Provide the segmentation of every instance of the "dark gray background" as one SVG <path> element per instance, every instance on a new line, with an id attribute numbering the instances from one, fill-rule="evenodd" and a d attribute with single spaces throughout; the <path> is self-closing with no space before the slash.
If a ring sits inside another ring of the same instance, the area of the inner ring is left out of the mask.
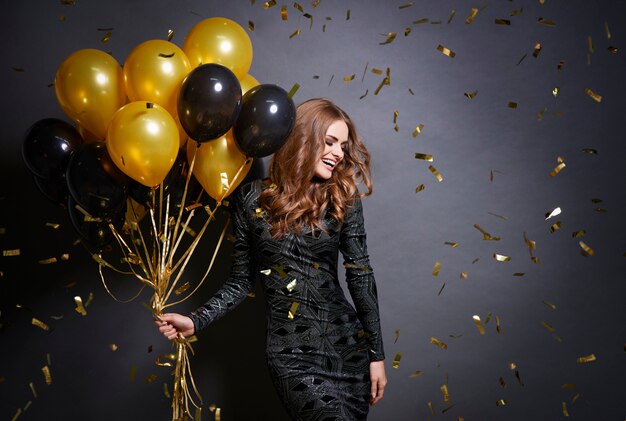
<path id="1" fill-rule="evenodd" d="M 0 257 L 0 419 L 10 419 L 22 409 L 21 419 L 170 419 L 170 408 L 162 384 L 170 381 L 169 370 L 155 366 L 153 360 L 170 349 L 154 328 L 142 303 L 150 299 L 147 291 L 132 304 L 118 304 L 103 290 L 95 263 L 76 241 L 65 210 L 47 201 L 35 187 L 20 155 L 21 138 L 29 125 L 45 117 L 65 118 L 50 87 L 57 67 L 66 56 L 81 48 L 98 48 L 111 53 L 121 64 L 134 47 L 147 39 L 164 39 L 173 28 L 178 46 L 192 26 L 205 17 L 224 16 L 247 28 L 252 20 L 254 57 L 250 73 L 263 83 L 276 83 L 288 90 L 299 82 L 296 103 L 315 96 L 331 97 L 353 117 L 373 157 L 374 195 L 364 201 L 370 256 L 377 275 L 389 381 L 384 400 L 371 410 L 371 419 L 564 420 L 563 402 L 573 420 L 606 419 L 622 420 L 626 416 L 624 274 L 626 266 L 624 105 L 625 95 L 626 1 L 416 1 L 414 6 L 400 9 L 407 1 L 323 1 L 314 9 L 309 1 L 299 2 L 313 17 L 313 26 L 287 1 L 265 11 L 262 1 L 78 0 L 74 6 L 39 0 L 27 2 L 3 1 L 0 18 L 2 149 L 0 195 L 1 250 L 21 249 L 20 257 Z M 192 368 L 207 406 L 212 403 L 222 408 L 222 420 L 286 419 L 265 369 L 263 303 L 259 295 L 199 336 Z M 219 266 L 198 295 L 177 309 L 190 311 L 224 281 L 229 269 L 229 242 L 221 250 Z M 208 234 L 188 276 L 197 279 L 204 271 L 216 233 Z M 129 298 L 140 287 L 134 278 L 107 277 L 118 296 Z M 86 296 L 95 294 L 85 318 L 74 312 L 74 295 Z M 416 152 L 431 154 L 444 180 L 438 183 L 425 162 L 414 158 Z M 573 232 L 584 229 L 594 256 L 583 257 Z M 390 68 L 391 84 L 373 95 L 382 78 L 369 70 Z M 485 335 L 480 335 L 471 316 L 492 313 Z M 41 370 L 50 354 L 53 384 L 46 387 Z M 532 263 L 523 235 L 536 242 L 539 263 Z M 71 260 L 46 266 L 37 262 L 69 252 Z M 567 165 L 557 177 L 549 177 L 560 155 Z M 51 325 L 50 333 L 31 325 L 34 316 Z M 483 241 L 476 223 L 501 241 Z M 440 44 L 456 52 L 456 58 L 446 57 L 435 48 Z M 587 87 L 603 96 L 599 104 L 584 93 Z M 429 343 L 432 336 L 448 343 L 447 351 Z M 594 353 L 597 361 L 579 365 L 577 358 Z M 471 24 L 464 24 L 473 6 L 481 9 Z M 545 214 L 558 206 L 563 214 L 546 221 Z M 114 28 L 107 44 L 98 28 Z M 399 33 L 394 42 L 382 46 L 388 32 Z M 444 402 L 440 386 L 447 384 L 451 402 Z M 555 28 L 537 23 L 539 17 L 556 21 Z M 496 262 L 493 253 L 511 256 L 510 262 Z M 281 21 L 280 5 L 287 5 L 288 21 Z M 563 228 L 551 234 L 549 225 L 560 220 Z M 403 353 L 398 369 L 391 368 L 397 352 Z M 410 135 L 419 123 L 425 127 L 416 139 Z M 443 264 L 439 276 L 431 275 L 435 262 Z M 510 26 L 495 25 L 495 18 L 510 19 Z M 543 46 L 538 58 L 532 56 L 536 41 Z M 149 385 L 143 380 L 153 373 L 159 377 Z M 62 224 L 58 231 L 45 226 L 46 222 Z M 398 132 L 394 131 L 394 111 L 398 111 Z M 134 381 L 128 377 L 133 366 L 138 367 Z M 508 366 L 516 363 L 520 381 Z M 478 95 L 470 101 L 463 94 L 475 91 Z M 582 148 L 595 148 L 597 155 L 584 153 Z M 540 322 L 544 321 L 556 330 L 551 334 Z M 608 46 L 619 47 L 618 54 L 609 54 Z M 496 314 L 500 319 L 501 333 L 496 332 Z M 354 80 L 345 84 L 343 77 L 354 74 Z M 419 378 L 409 378 L 417 370 L 424 372 Z M 205 407 L 203 419 L 214 418 Z M 411 24 L 426 17 L 430 23 Z M 299 27 L 302 34 L 288 38 Z"/>

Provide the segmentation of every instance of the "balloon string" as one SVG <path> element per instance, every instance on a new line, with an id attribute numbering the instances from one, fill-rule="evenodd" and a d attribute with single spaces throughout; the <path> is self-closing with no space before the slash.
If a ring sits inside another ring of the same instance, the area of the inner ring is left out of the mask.
<path id="1" fill-rule="evenodd" d="M 144 289 L 146 285 L 146 284 L 142 285 L 142 286 L 139 290 L 136 295 L 131 298 L 127 300 L 121 300 L 116 297 L 110 290 L 105 280 L 105 278 L 102 269 L 103 265 L 100 264 L 98 267 L 99 267 L 99 272 L 102 283 L 107 293 L 116 301 L 122 303 L 128 303 L 133 301 L 137 298 L 138 298 L 141 293 Z"/>

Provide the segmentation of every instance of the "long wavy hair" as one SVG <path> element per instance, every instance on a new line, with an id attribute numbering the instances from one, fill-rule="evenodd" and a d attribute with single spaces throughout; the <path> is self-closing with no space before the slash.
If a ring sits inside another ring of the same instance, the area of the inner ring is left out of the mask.
<path id="1" fill-rule="evenodd" d="M 370 165 L 370 155 L 358 136 L 353 122 L 343 110 L 327 99 L 314 98 L 304 102 L 297 107 L 295 125 L 285 144 L 275 153 L 271 163 L 269 173 L 272 186 L 263 190 L 259 198 L 259 204 L 269 214 L 272 225 L 270 231 L 273 238 L 280 238 L 290 232 L 300 233 L 303 225 L 310 227 L 313 232 L 317 229 L 324 231 L 321 221 L 325 211 L 341 223 L 356 196 L 369 196 L 372 192 Z M 324 152 L 327 129 L 337 121 L 344 121 L 348 128 L 348 138 L 343 158 L 333 170 L 330 180 L 320 179 L 315 176 L 315 169 Z M 360 181 L 365 187 L 365 192 L 359 192 Z"/>

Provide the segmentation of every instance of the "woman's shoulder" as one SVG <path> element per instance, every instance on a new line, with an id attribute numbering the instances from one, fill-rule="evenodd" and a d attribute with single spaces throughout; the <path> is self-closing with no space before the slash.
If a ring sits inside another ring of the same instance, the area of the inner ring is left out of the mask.
<path id="1" fill-rule="evenodd" d="M 237 201 L 245 207 L 251 206 L 256 203 L 260 195 L 263 190 L 270 187 L 271 183 L 270 179 L 256 179 L 243 184 L 238 188 L 234 198 Z"/>

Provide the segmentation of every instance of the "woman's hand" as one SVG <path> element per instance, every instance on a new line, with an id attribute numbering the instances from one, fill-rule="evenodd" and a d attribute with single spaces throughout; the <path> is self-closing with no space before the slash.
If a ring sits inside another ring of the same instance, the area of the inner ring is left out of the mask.
<path id="1" fill-rule="evenodd" d="M 176 338 L 179 333 L 185 338 L 194 334 L 194 326 L 193 322 L 189 317 L 174 313 L 167 313 L 162 315 L 158 318 L 161 320 L 155 320 L 155 323 L 159 329 L 159 330 L 167 339 L 172 340 Z"/>
<path id="2" fill-rule="evenodd" d="M 374 405 L 379 402 L 382 398 L 384 393 L 384 389 L 387 383 L 384 365 L 384 361 L 374 361 L 370 363 L 371 396 L 370 404 Z"/>

